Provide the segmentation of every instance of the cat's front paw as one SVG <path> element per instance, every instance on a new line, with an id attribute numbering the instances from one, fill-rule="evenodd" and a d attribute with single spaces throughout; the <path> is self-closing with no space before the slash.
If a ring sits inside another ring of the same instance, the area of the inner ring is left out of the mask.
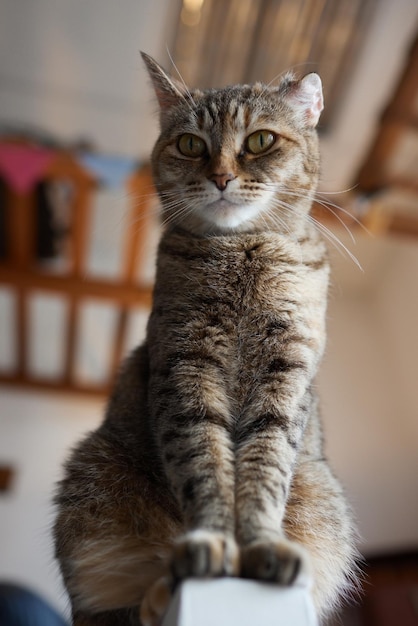
<path id="1" fill-rule="evenodd" d="M 311 583 L 310 566 L 308 555 L 299 545 L 284 538 L 274 541 L 265 541 L 261 540 L 250 544 L 241 550 L 241 577 L 273 582 L 283 585 L 299 584 L 310 587 Z"/>
<path id="2" fill-rule="evenodd" d="M 171 570 L 175 579 L 180 580 L 190 577 L 238 576 L 239 572 L 239 551 L 234 538 L 223 533 L 204 530 L 194 530 L 183 535 L 176 543 L 174 547 L 171 566 Z"/>

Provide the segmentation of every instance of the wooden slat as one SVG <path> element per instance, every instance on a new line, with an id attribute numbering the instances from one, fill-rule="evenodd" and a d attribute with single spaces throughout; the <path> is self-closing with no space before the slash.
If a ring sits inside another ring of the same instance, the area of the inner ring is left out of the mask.
<path id="1" fill-rule="evenodd" d="M 91 186 L 83 181 L 76 187 L 73 203 L 73 208 L 72 221 L 70 235 L 70 274 L 75 282 L 81 279 L 85 271 L 90 221 L 90 217 L 91 198 L 90 194 Z M 78 323 L 80 298 L 79 289 L 73 289 L 68 300 L 68 310 L 65 343 L 64 379 L 68 385 L 73 384 L 75 368 L 76 350 L 76 339 Z"/>
<path id="2" fill-rule="evenodd" d="M 76 350 L 76 340 L 79 303 L 73 293 L 68 299 L 67 320 L 65 338 L 64 375 L 64 380 L 67 385 L 71 386 L 74 381 Z"/>
<path id="3" fill-rule="evenodd" d="M 132 176 L 128 182 L 128 189 L 131 202 L 131 208 L 127 220 L 127 227 L 125 231 L 124 252 L 124 258 L 122 270 L 122 281 L 126 284 L 135 286 L 139 265 L 145 261 L 143 257 L 144 243 L 147 233 L 147 227 L 149 223 L 149 208 L 154 188 L 150 168 L 146 167 Z M 119 310 L 109 372 L 109 382 L 113 381 L 120 365 L 126 340 L 128 317 L 128 310 L 124 307 Z"/>
<path id="4" fill-rule="evenodd" d="M 410 192 L 418 194 L 418 180 L 410 178 L 398 176 L 390 176 L 387 180 L 387 185 L 391 190 Z M 418 196 L 417 198 L 417 206 L 418 204 Z"/>
<path id="5" fill-rule="evenodd" d="M 112 301 L 128 307 L 135 306 L 142 306 L 149 309 L 152 301 L 152 288 L 121 283 L 113 283 L 106 281 L 86 279 L 80 280 L 74 277 L 37 273 L 33 271 L 26 272 L 0 264 L 0 283 L 14 286 L 18 285 L 25 289 L 29 288 L 43 290 L 80 298 L 95 298 Z"/>
<path id="6" fill-rule="evenodd" d="M 357 179 L 361 190 L 373 191 L 383 187 L 389 183 L 390 171 L 388 171 L 388 164 L 403 133 L 409 132 L 408 126 L 405 122 L 410 121 L 410 129 L 416 129 L 416 119 L 415 103 L 418 92 L 418 38 L 412 48 L 409 58 L 394 95 L 383 114 L 379 131 L 359 173 Z"/>
<path id="7" fill-rule="evenodd" d="M 370 155 L 366 161 L 366 165 L 359 175 L 359 186 L 361 190 L 372 191 L 380 189 L 388 185 L 389 180 L 388 163 L 393 154 L 405 128 L 404 123 L 399 123 L 396 119 L 392 119 L 383 126 L 382 130 L 377 136 Z"/>
<path id="8" fill-rule="evenodd" d="M 76 189 L 73 205 L 73 213 L 70 237 L 71 241 L 71 267 L 70 272 L 75 276 L 81 276 L 84 274 L 88 243 L 91 212 L 91 201 L 90 186 L 85 184 L 80 184 Z"/>
<path id="9" fill-rule="evenodd" d="M 391 234 L 400 235 L 418 238 L 418 218 L 408 214 L 398 212 L 394 212 L 391 218 L 390 223 L 388 229 Z"/>
<path id="10" fill-rule="evenodd" d="M 8 257 L 6 263 L 12 265 L 22 273 L 26 272 L 33 266 L 35 258 L 35 242 L 34 199 L 33 194 L 19 194 L 8 188 L 7 193 L 8 229 Z M 27 370 L 28 321 L 27 300 L 27 286 L 14 282 L 12 286 L 17 285 L 16 294 L 16 314 L 14 322 L 15 343 L 17 351 L 16 358 L 16 365 L 18 374 L 24 376 Z"/>
<path id="11" fill-rule="evenodd" d="M 46 180 L 68 180 L 74 183 L 76 186 L 81 185 L 86 185 L 94 188 L 96 184 L 95 180 L 80 164 L 73 156 L 71 152 L 64 151 L 57 153 L 56 159 L 55 157 L 46 171 L 44 178 Z"/>
<path id="12" fill-rule="evenodd" d="M 128 310 L 124 308 L 119 311 L 115 335 L 113 341 L 113 347 L 109 372 L 108 379 L 109 386 L 111 386 L 119 369 L 121 362 L 125 345 L 128 316 Z"/>
<path id="13" fill-rule="evenodd" d="M 91 202 L 92 192 L 96 186 L 96 182 L 68 152 L 62 152 L 50 167 L 46 175 L 47 180 L 66 180 L 74 185 L 74 193 L 72 209 L 72 217 L 69 238 L 69 248 L 70 258 L 69 271 L 72 277 L 69 283 L 63 278 L 62 288 L 66 288 L 68 305 L 65 341 L 64 374 L 64 385 L 70 388 L 74 386 L 75 361 L 76 357 L 76 342 L 81 295 L 83 288 L 78 288 L 77 278 L 79 281 L 84 276 L 88 249 L 91 212 Z M 50 288 L 55 289 L 50 283 Z"/>
<path id="14" fill-rule="evenodd" d="M 11 485 L 14 474 L 14 470 L 11 466 L 5 465 L 0 465 L 0 492 L 6 492 L 10 490 Z"/>
<path id="15" fill-rule="evenodd" d="M 8 375 L 0 372 L 0 384 L 7 386 L 20 388 L 24 387 L 28 389 L 43 391 L 65 393 L 78 393 L 90 396 L 107 396 L 112 388 L 106 383 L 102 385 L 84 385 L 77 382 L 73 382 L 69 383 L 63 380 L 40 379 L 12 374 Z"/>
<path id="16" fill-rule="evenodd" d="M 16 354 L 17 371 L 18 375 L 25 376 L 27 371 L 28 347 L 28 319 L 27 296 L 27 289 L 23 288 L 21 286 L 16 289 L 16 314 L 15 325 L 17 356 Z"/>
<path id="17" fill-rule="evenodd" d="M 395 92 L 395 95 L 387 110 L 387 114 L 391 114 L 395 115 L 399 112 L 403 114 L 414 114 L 413 110 L 416 104 L 415 99 L 418 89 L 418 37 L 412 46 L 408 60 L 403 74 L 400 80 L 398 87 Z"/>
<path id="18" fill-rule="evenodd" d="M 69 237 L 70 265 L 70 271 L 73 275 L 82 276 L 85 267 L 90 221 L 92 191 L 97 187 L 97 183 L 93 177 L 87 172 L 73 156 L 70 152 L 62 151 L 53 161 L 45 174 L 45 180 L 50 181 L 66 181 L 73 185 L 74 189 L 73 208 L 71 231 Z"/>
<path id="19" fill-rule="evenodd" d="M 129 195 L 131 199 L 131 207 L 127 221 L 127 227 L 125 232 L 124 251 L 124 257 L 122 271 L 122 279 L 124 282 L 131 283 L 135 282 L 139 262 L 143 260 L 140 257 L 147 231 L 147 223 L 149 216 L 149 208 L 154 188 L 150 168 L 145 168 L 140 172 L 136 173 L 128 182 Z"/>
<path id="20" fill-rule="evenodd" d="M 7 198 L 8 226 L 9 224 L 8 243 L 9 257 L 8 261 L 15 266 L 21 268 L 27 268 L 31 266 L 35 258 L 35 242 L 34 199 L 33 195 L 25 194 L 20 194 L 8 189 Z"/>

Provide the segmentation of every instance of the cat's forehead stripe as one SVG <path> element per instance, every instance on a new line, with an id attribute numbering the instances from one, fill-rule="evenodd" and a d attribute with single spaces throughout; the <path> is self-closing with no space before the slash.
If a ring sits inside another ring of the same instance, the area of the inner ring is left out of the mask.
<path id="1" fill-rule="evenodd" d="M 249 101 L 248 98 L 244 98 L 244 94 L 236 94 L 232 95 L 221 91 L 217 93 L 211 93 L 201 104 L 197 113 L 198 126 L 200 130 L 210 130 L 220 125 L 224 126 L 225 122 L 237 129 L 249 128 L 261 112 L 254 102 Z"/>
<path id="2" fill-rule="evenodd" d="M 231 121 L 239 128 L 247 127 L 250 119 L 250 114 L 251 112 L 248 106 L 244 106 L 242 103 L 230 102 L 230 108 L 229 112 Z"/>

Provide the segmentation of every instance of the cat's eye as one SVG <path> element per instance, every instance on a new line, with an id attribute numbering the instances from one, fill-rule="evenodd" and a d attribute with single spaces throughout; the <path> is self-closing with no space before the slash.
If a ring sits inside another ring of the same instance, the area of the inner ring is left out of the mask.
<path id="1" fill-rule="evenodd" d="M 181 154 L 188 157 L 195 158 L 201 157 L 205 154 L 206 150 L 206 145 L 204 141 L 199 137 L 192 134 L 188 133 L 181 135 L 178 141 L 177 146 Z"/>
<path id="2" fill-rule="evenodd" d="M 266 151 L 275 143 L 276 137 L 271 131 L 265 130 L 261 130 L 253 133 L 247 137 L 246 144 L 246 148 L 248 152 L 255 155 L 260 154 Z"/>

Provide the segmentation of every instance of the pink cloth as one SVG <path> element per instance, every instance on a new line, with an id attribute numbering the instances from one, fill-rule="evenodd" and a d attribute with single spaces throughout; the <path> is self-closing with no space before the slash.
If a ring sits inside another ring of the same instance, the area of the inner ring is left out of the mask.
<path id="1" fill-rule="evenodd" d="M 44 173 L 55 156 L 54 151 L 39 147 L 0 142 L 0 174 L 11 187 L 17 192 L 23 194 L 28 193 L 37 182 L 42 179 Z"/>

